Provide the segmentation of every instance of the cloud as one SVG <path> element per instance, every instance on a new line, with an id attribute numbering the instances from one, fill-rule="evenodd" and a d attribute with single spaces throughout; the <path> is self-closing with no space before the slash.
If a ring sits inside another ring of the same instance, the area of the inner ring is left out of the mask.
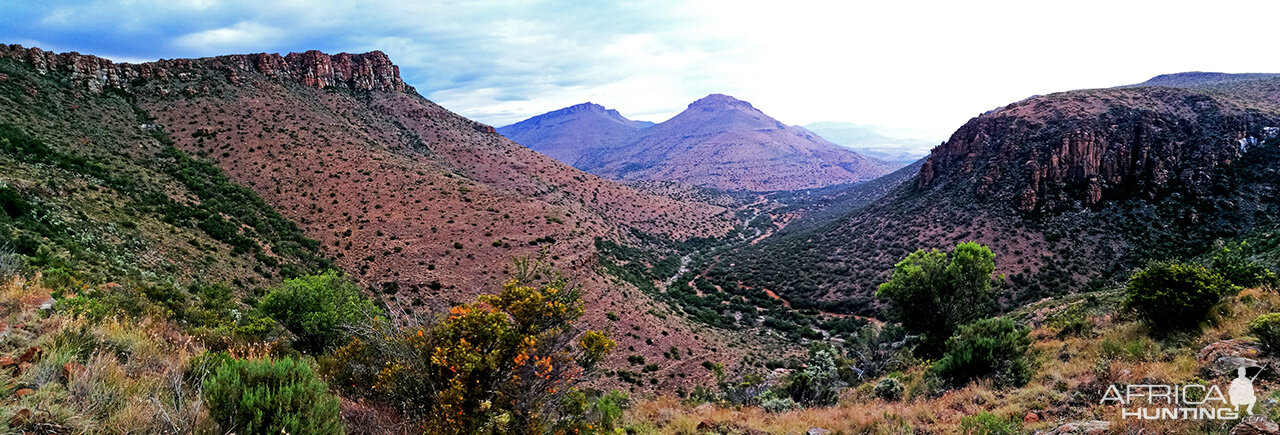
<path id="1" fill-rule="evenodd" d="M 173 41 L 173 45 L 181 49 L 202 53 L 215 52 L 238 52 L 246 50 L 253 50 L 258 47 L 269 46 L 280 40 L 283 35 L 281 30 L 253 22 L 241 22 L 232 26 L 206 30 L 180 36 Z"/>
<path id="2" fill-rule="evenodd" d="M 1172 0 L 1155 7 L 1103 0 L 1051 3 L 1004 0 L 900 2 L 811 1 L 785 4 L 744 0 L 662 1 L 443 0 L 427 2 L 308 0 L 87 0 L 0 0 L 0 41 L 37 41 L 43 48 L 94 53 L 118 60 L 206 56 L 234 52 L 349 51 L 384 50 L 400 67 L 405 80 L 429 98 L 458 113 L 498 126 L 589 99 L 630 116 L 659 122 L 683 109 L 688 102 L 715 91 L 744 98 L 784 122 L 798 124 L 827 120 L 914 128 L 939 141 L 976 113 L 1035 94 L 1138 82 L 1156 74 L 1190 70 L 1280 72 L 1280 58 L 1261 55 L 1253 41 L 1273 40 L 1267 28 L 1240 22 L 1238 16 L 1276 16 L 1280 3 L 1227 0 L 1208 9 L 1195 2 Z"/>

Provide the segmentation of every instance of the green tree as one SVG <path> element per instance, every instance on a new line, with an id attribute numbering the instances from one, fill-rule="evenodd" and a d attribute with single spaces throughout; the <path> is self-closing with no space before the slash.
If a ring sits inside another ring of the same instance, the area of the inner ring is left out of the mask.
<path id="1" fill-rule="evenodd" d="M 1246 242 L 1242 241 L 1238 244 L 1230 244 L 1223 247 L 1213 256 L 1211 263 L 1212 270 L 1238 286 L 1245 287 L 1254 287 L 1274 283 L 1277 275 L 1264 266 L 1249 259 L 1252 254 L 1252 247 Z"/>
<path id="2" fill-rule="evenodd" d="M 1139 319 L 1158 334 L 1181 331 L 1195 328 L 1205 321 L 1211 309 L 1226 295 L 1234 292 L 1238 289 L 1224 278 L 1200 265 L 1171 262 L 1157 262 L 1135 273 L 1127 283 L 1124 306 L 1137 314 Z"/>
<path id="3" fill-rule="evenodd" d="M 997 384 L 1005 386 L 1021 386 L 1030 379 L 1030 370 L 1025 356 L 1031 341 L 1028 336 L 1030 329 L 1007 318 L 988 318 L 963 326 L 947 343 L 947 350 L 943 358 L 933 365 L 933 370 L 942 377 L 959 384 L 983 377 L 994 377 Z"/>
<path id="4" fill-rule="evenodd" d="M 230 359 L 221 364 L 205 382 L 202 396 L 213 424 L 217 424 L 219 433 L 286 433 L 295 435 L 312 434 L 343 434 L 344 430 L 340 416 L 338 399 L 329 393 L 326 383 L 317 378 L 309 366 L 301 361 L 287 358 L 275 361 L 262 360 L 254 361 Z"/>
<path id="5" fill-rule="evenodd" d="M 333 271 L 329 271 L 322 274 L 305 276 L 287 280 L 279 287 L 271 290 L 260 303 L 260 310 L 280 323 L 297 336 L 296 346 L 302 351 L 319 354 L 332 345 L 340 343 L 344 335 L 342 326 L 355 324 L 365 320 L 371 315 L 380 314 L 380 310 L 369 300 L 365 298 L 353 283 Z"/>
<path id="6" fill-rule="evenodd" d="M 918 250 L 896 264 L 890 280 L 880 285 L 876 295 L 890 302 L 891 311 L 907 330 L 922 336 L 917 351 L 923 356 L 934 357 L 940 354 L 946 339 L 961 325 L 994 313 L 994 255 L 989 248 L 974 242 L 958 244 L 949 254 L 935 249 L 930 251 Z"/>
<path id="7" fill-rule="evenodd" d="M 792 374 L 785 386 L 786 394 L 798 403 L 813 406 L 827 406 L 835 404 L 841 391 L 846 385 L 839 375 L 838 356 L 836 350 L 827 346 L 818 346 L 810 349 L 810 356 L 804 368 Z"/>

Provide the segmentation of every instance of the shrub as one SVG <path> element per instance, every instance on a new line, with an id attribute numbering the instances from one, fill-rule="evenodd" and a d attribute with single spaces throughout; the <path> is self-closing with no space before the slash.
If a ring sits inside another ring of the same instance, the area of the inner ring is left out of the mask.
<path id="1" fill-rule="evenodd" d="M 947 351 L 942 359 L 933 365 L 932 369 L 942 377 L 956 383 L 961 383 L 988 376 L 994 377 L 998 386 L 1019 386 L 1024 384 L 1030 379 L 1030 370 L 1025 355 L 1031 341 L 1028 336 L 1030 329 L 1007 318 L 990 318 L 977 321 L 963 327 L 947 342 Z"/>
<path id="2" fill-rule="evenodd" d="M 800 409 L 801 405 L 786 395 L 777 393 L 772 389 L 761 394 L 758 398 L 760 402 L 760 407 L 767 412 L 774 413 L 779 413 L 793 410 Z"/>
<path id="3" fill-rule="evenodd" d="M 1280 352 L 1280 313 L 1263 314 L 1249 323 L 1249 329 L 1259 340 L 1266 349 L 1272 352 Z"/>
<path id="4" fill-rule="evenodd" d="M 904 391 L 903 385 L 898 379 L 887 377 L 880 380 L 875 386 L 873 391 L 876 397 L 889 401 L 895 401 L 900 400 Z"/>
<path id="5" fill-rule="evenodd" d="M 1022 433 L 1022 428 L 1019 421 L 1012 419 L 1007 419 L 1001 418 L 986 412 L 981 412 L 975 415 L 962 417 L 960 427 L 962 433 L 966 435 L 1008 435 Z"/>
<path id="6" fill-rule="evenodd" d="M 583 403 L 569 398 L 575 384 L 588 376 L 593 365 L 616 345 L 599 332 L 580 333 L 571 326 L 584 313 L 580 293 L 559 276 L 549 275 L 544 266 L 517 261 L 515 278 L 506 284 L 499 295 L 480 295 L 474 303 L 454 307 L 434 325 L 396 327 L 383 321 L 375 321 L 324 362 L 325 373 L 356 395 L 370 395 L 399 406 L 406 415 L 443 434 L 500 433 L 538 433 L 574 417 L 575 409 L 561 409 L 568 403 Z M 554 276 L 549 283 L 539 286 L 529 285 L 533 277 Z M 639 382 L 638 374 L 615 372 L 624 381 Z"/>
<path id="7" fill-rule="evenodd" d="M 1243 287 L 1253 287 L 1275 283 L 1276 275 L 1264 266 L 1248 259 L 1253 250 L 1247 242 L 1241 242 L 1237 245 L 1231 245 L 1225 246 L 1215 254 L 1211 262 L 1212 270 L 1235 285 Z"/>
<path id="8" fill-rule="evenodd" d="M 344 432 L 340 416 L 338 399 L 328 393 L 328 386 L 316 376 L 306 364 L 296 360 L 286 358 L 276 361 L 229 360 L 223 363 L 205 383 L 202 397 L 209 411 L 210 418 L 222 433 L 340 434 Z"/>
<path id="9" fill-rule="evenodd" d="M 922 335 L 918 351 L 925 356 L 935 356 L 940 353 L 946 340 L 961 325 L 986 316 L 994 311 L 994 295 L 992 274 L 994 270 L 994 254 L 985 246 L 972 242 L 958 244 L 951 253 L 918 250 L 896 264 L 889 281 L 880 285 L 876 297 L 890 301 L 892 312 L 907 330 Z"/>
<path id="10" fill-rule="evenodd" d="M 273 318 L 297 336 L 297 347 L 306 352 L 319 353 L 343 338 L 342 326 L 355 323 L 381 311 L 362 295 L 355 285 L 332 270 L 319 275 L 305 276 L 285 281 L 280 287 L 272 289 L 262 300 L 260 306 L 263 312 Z"/>
<path id="11" fill-rule="evenodd" d="M 1170 262 L 1161 262 L 1153 264 L 1134 274 L 1127 284 L 1124 302 L 1125 307 L 1137 313 L 1139 320 L 1151 327 L 1154 332 L 1165 333 L 1195 328 L 1205 320 L 1213 307 L 1226 295 L 1237 290 L 1227 280 L 1199 265 Z"/>
<path id="12" fill-rule="evenodd" d="M 834 349 L 827 347 L 817 347 L 810 349 L 809 359 L 803 370 L 796 371 L 790 376 L 784 388 L 790 397 L 798 403 L 813 406 L 828 406 L 833 404 L 837 401 L 840 390 L 847 385 L 840 379 L 836 353 Z"/>

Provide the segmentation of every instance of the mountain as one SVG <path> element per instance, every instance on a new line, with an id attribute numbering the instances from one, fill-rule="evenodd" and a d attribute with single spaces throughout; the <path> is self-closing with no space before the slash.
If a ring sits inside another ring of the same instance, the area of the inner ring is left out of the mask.
<path id="1" fill-rule="evenodd" d="M 840 122 L 819 122 L 804 125 L 803 127 L 834 143 L 847 147 L 861 154 L 888 162 L 899 163 L 911 163 L 927 155 L 932 147 L 938 145 L 937 141 L 927 140 L 904 136 L 900 136 L 889 130 L 871 126 Z"/>
<path id="2" fill-rule="evenodd" d="M 752 246 L 724 262 L 728 270 L 716 273 L 741 280 L 743 286 L 768 289 L 785 298 L 834 310 L 873 315 L 880 313 L 872 294 L 901 258 L 918 249 L 945 248 L 971 239 L 990 246 L 996 254 L 998 272 L 1007 276 L 1003 295 L 1008 303 L 1096 287 L 1120 278 L 1147 259 L 1200 255 L 1218 240 L 1239 238 L 1275 225 L 1280 211 L 1275 193 L 1280 186 L 1279 100 L 1272 98 L 1280 88 L 1280 79 L 1263 78 L 1190 88 L 1134 87 L 1072 91 L 1030 98 L 971 119 L 925 159 L 916 175 L 880 199 L 848 215 L 813 229 L 785 234 Z"/>
<path id="3" fill-rule="evenodd" d="M 756 345 L 672 316 L 656 314 L 664 305 L 598 271 L 596 240 L 626 241 L 639 235 L 676 240 L 722 236 L 736 225 L 734 213 L 725 208 L 644 193 L 586 173 L 514 143 L 487 126 L 454 114 L 422 97 L 400 79 L 397 68 L 382 52 L 331 55 L 319 52 L 237 55 L 128 64 L 76 53 L 54 53 L 11 45 L 0 47 L 0 84 L 6 92 L 0 122 L 67 155 L 68 165 L 89 181 L 43 182 L 60 179 L 61 170 L 17 156 L 0 178 L 24 197 L 52 198 L 56 224 L 29 237 L 36 242 L 65 230 L 65 252 L 101 247 L 131 252 L 102 265 L 105 274 L 117 263 L 146 271 L 189 272 L 218 283 L 249 279 L 322 269 L 314 257 L 322 255 L 396 310 L 433 314 L 480 293 L 493 293 L 508 280 L 513 256 L 541 255 L 581 283 L 588 309 L 583 321 L 596 327 L 644 332 L 617 337 L 620 346 L 656 361 L 674 345 L 690 355 L 678 364 L 695 364 L 712 359 L 732 364 Z M 669 388 L 711 380 L 707 372 L 691 376 L 643 378 L 645 388 Z M 136 213 L 144 219 L 135 229 L 113 223 L 121 213 Z M 225 257 L 232 266 L 209 273 L 207 263 Z M 627 368 L 626 354 L 617 354 L 607 364 Z M 228 193 L 205 193 L 213 186 L 224 186 Z M 731 350 L 718 343 L 741 342 Z"/>
<path id="4" fill-rule="evenodd" d="M 1158 75 L 1141 83 L 1125 86 L 1129 87 L 1147 87 L 1151 86 L 1172 87 L 1193 87 L 1263 79 L 1280 78 L 1280 74 L 1266 73 L 1248 73 L 1236 74 L 1213 72 L 1184 72 L 1178 73 Z"/>
<path id="5" fill-rule="evenodd" d="M 588 134 L 574 128 L 547 129 L 544 136 L 530 135 L 528 127 L 516 128 L 522 124 L 544 117 L 560 120 L 564 116 L 548 114 L 504 128 L 505 131 L 524 132 L 522 142 L 535 149 L 556 149 L 576 143 L 582 148 L 573 161 L 574 166 L 606 178 L 636 181 L 671 181 L 724 190 L 745 191 L 779 191 L 816 188 L 871 180 L 892 170 L 892 165 L 866 157 L 834 144 L 803 128 L 788 126 L 766 115 L 748 103 L 726 95 L 714 94 L 690 104 L 686 110 L 669 120 L 637 131 L 629 140 L 609 142 L 593 139 L 598 137 L 617 138 L 625 136 L 625 130 L 617 125 L 624 124 L 625 118 L 596 114 L 590 119 L 609 118 L 608 131 Z M 581 126 L 599 123 L 581 122 Z"/>
<path id="6" fill-rule="evenodd" d="M 498 132 L 514 141 L 562 162 L 574 164 L 590 149 L 615 147 L 631 139 L 637 132 L 654 124 L 650 122 L 629 120 L 614 110 L 589 102 L 550 112 L 510 125 L 498 128 Z"/>

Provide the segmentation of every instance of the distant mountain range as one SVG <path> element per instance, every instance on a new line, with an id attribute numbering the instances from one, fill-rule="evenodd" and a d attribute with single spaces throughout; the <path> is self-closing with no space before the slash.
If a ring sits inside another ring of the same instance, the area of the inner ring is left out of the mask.
<path id="1" fill-rule="evenodd" d="M 726 95 L 712 94 L 689 105 L 687 109 L 669 120 L 655 125 L 629 120 L 614 111 L 595 104 L 587 103 L 547 113 L 498 129 L 500 133 L 523 145 L 584 170 L 607 178 L 642 181 L 670 181 L 731 191 L 776 191 L 818 188 L 867 181 L 885 174 L 900 166 L 868 157 L 831 142 L 804 128 L 786 125 L 770 117 L 746 102 Z"/>
<path id="2" fill-rule="evenodd" d="M 901 131 L 875 126 L 841 122 L 817 122 L 802 126 L 834 143 L 847 147 L 861 154 L 888 162 L 904 164 L 912 162 L 926 156 L 940 141 L 922 139 L 905 135 Z"/>

